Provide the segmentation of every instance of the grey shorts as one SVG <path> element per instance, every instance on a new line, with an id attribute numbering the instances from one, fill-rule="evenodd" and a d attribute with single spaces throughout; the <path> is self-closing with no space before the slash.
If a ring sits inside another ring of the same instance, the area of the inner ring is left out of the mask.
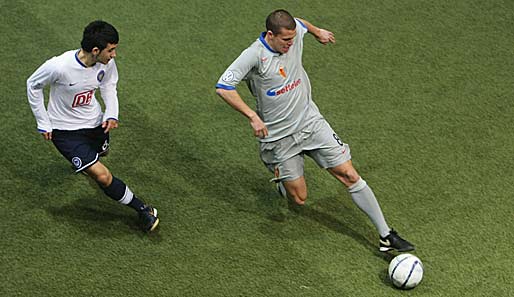
<path id="1" fill-rule="evenodd" d="M 275 176 L 274 181 L 289 181 L 294 180 L 304 175 L 304 155 L 311 157 L 322 168 L 333 168 L 351 159 L 349 144 L 343 143 L 325 119 L 321 119 L 312 123 L 300 131 L 277 141 L 265 143 L 260 143 L 260 155 L 261 159 L 265 165 Z"/>

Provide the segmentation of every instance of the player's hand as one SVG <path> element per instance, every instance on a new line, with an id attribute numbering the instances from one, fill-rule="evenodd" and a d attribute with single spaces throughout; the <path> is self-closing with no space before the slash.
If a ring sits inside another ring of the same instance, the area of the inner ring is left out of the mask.
<path id="1" fill-rule="evenodd" d="M 336 42 L 335 38 L 333 33 L 327 30 L 323 29 L 319 29 L 319 32 L 316 38 L 319 42 L 323 44 L 334 43 Z"/>
<path id="2" fill-rule="evenodd" d="M 41 132 L 41 134 L 44 138 L 46 140 L 52 140 L 52 132 Z"/>
<path id="3" fill-rule="evenodd" d="M 104 133 L 108 133 L 110 130 L 118 127 L 118 121 L 114 119 L 108 119 L 102 123 L 102 128 L 105 128 Z"/>
<path id="4" fill-rule="evenodd" d="M 268 130 L 264 123 L 260 118 L 260 117 L 256 115 L 251 118 L 250 119 L 250 123 L 254 132 L 254 136 L 261 138 L 264 138 L 268 136 Z"/>

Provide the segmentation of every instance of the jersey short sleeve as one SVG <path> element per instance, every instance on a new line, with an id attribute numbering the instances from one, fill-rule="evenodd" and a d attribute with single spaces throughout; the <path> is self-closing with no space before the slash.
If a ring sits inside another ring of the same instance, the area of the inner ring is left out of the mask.
<path id="1" fill-rule="evenodd" d="M 297 35 L 301 35 L 298 37 L 303 38 L 304 36 L 308 31 L 308 30 L 305 24 L 300 20 L 296 18 L 295 19 L 296 23 L 296 27 Z"/>
<path id="2" fill-rule="evenodd" d="M 257 49 L 253 47 L 249 47 L 243 51 L 239 57 L 229 66 L 219 79 L 217 85 L 216 83 L 216 88 L 226 89 L 227 90 L 235 90 L 237 85 L 247 76 L 250 71 L 258 66 L 258 56 Z"/>

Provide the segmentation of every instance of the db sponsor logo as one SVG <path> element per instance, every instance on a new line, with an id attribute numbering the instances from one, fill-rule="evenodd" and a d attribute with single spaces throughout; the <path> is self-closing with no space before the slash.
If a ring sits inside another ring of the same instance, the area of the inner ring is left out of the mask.
<path id="1" fill-rule="evenodd" d="M 91 91 L 88 91 L 76 94 L 73 101 L 72 108 L 73 108 L 90 104 L 94 93 L 94 90 L 89 90 Z"/>

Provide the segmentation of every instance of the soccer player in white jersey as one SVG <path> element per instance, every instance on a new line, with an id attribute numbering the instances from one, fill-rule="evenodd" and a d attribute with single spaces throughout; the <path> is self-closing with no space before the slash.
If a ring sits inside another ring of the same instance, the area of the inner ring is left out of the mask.
<path id="1" fill-rule="evenodd" d="M 260 143 L 260 155 L 263 162 L 274 175 L 280 194 L 303 206 L 307 197 L 307 188 L 304 176 L 304 155 L 314 159 L 320 167 L 326 169 L 338 180 L 347 187 L 354 203 L 369 216 L 379 234 L 379 251 L 397 250 L 401 252 L 413 250 L 414 246 L 402 238 L 386 223 L 380 207 L 371 189 L 359 175 L 352 164 L 349 146 L 340 139 L 320 113 L 312 99 L 310 82 L 302 64 L 303 38 L 306 33 L 311 33 L 321 44 L 336 43 L 333 33 L 317 27 L 305 20 L 294 18 L 285 10 L 275 10 L 266 19 L 266 31 L 237 58 L 225 71 L 216 84 L 216 91 L 228 104 L 248 118 L 254 133 Z M 246 81 L 250 90 L 257 100 L 257 111 L 252 110 L 242 99 L 235 88 L 242 80 Z"/>
<path id="2" fill-rule="evenodd" d="M 27 79 L 27 93 L 29 102 L 37 123 L 37 129 L 46 140 L 51 140 L 60 153 L 72 163 L 77 172 L 84 172 L 97 182 L 106 195 L 122 204 L 130 206 L 138 212 L 144 231 L 153 231 L 160 222 L 155 208 L 145 204 L 119 179 L 112 175 L 108 168 L 99 161 L 100 156 L 105 156 L 109 148 L 109 131 L 118 127 L 117 68 L 114 60 L 119 37 L 117 30 L 110 24 L 103 21 L 93 21 L 84 30 L 80 49 L 68 51 L 45 62 Z M 45 106 L 43 88 L 50 85 L 48 111 Z M 99 88 L 105 107 L 104 114 L 94 92 Z"/>

